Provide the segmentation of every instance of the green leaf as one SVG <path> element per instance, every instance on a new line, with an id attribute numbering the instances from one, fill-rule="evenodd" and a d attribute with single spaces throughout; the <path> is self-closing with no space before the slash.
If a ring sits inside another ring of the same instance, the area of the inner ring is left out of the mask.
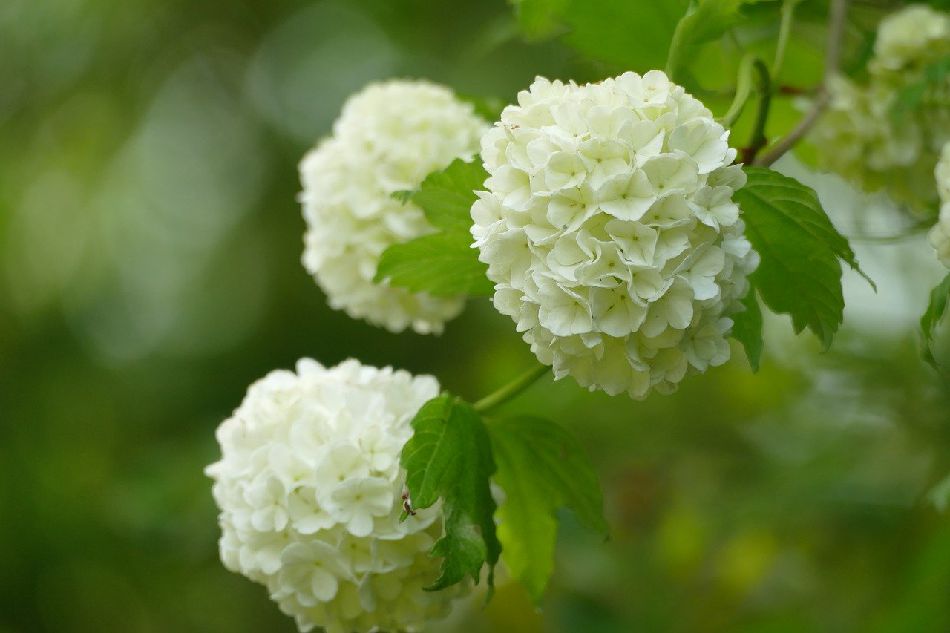
<path id="1" fill-rule="evenodd" d="M 489 296 L 493 293 L 493 286 L 486 276 L 487 266 L 477 259 L 477 251 L 471 247 L 471 237 L 467 234 L 440 232 L 415 239 L 405 243 L 393 245 L 384 252 L 378 264 L 375 282 L 386 281 L 393 285 L 403 287 L 415 292 L 425 292 L 434 296 L 456 296 L 460 295 Z"/>
<path id="2" fill-rule="evenodd" d="M 699 46 L 719 38 L 741 19 L 740 9 L 743 4 L 748 4 L 750 0 L 698 0 L 698 2 L 693 2 L 677 24 L 673 35 L 666 67 L 666 71 L 670 78 L 676 80 L 680 78 L 681 73 L 696 56 Z"/>
<path id="3" fill-rule="evenodd" d="M 402 451 L 401 464 L 407 471 L 406 483 L 412 505 L 420 509 L 428 508 L 441 498 L 443 502 L 444 534 L 432 549 L 432 555 L 443 557 L 440 576 L 427 590 L 439 590 L 459 582 L 469 575 L 477 584 L 483 563 L 489 565 L 488 583 L 492 585 L 493 569 L 498 560 L 501 548 L 496 535 L 493 517 L 496 506 L 491 494 L 489 479 L 495 470 L 489 436 L 481 419 L 471 406 L 446 393 L 428 402 L 419 411 L 411 423 L 414 433 Z"/>
<path id="4" fill-rule="evenodd" d="M 470 209 L 476 198 L 475 190 L 482 187 L 487 175 L 480 161 L 466 162 L 458 158 L 446 168 L 428 175 L 418 190 L 394 192 L 393 197 L 404 202 L 411 202 L 421 207 L 430 223 L 440 231 L 410 241 L 390 246 L 381 256 L 374 278 L 376 283 L 385 282 L 417 292 L 425 292 L 434 296 L 455 296 L 464 295 L 489 296 L 494 289 L 487 277 L 487 266 L 478 260 L 477 251 L 471 247 L 472 239 L 469 231 L 472 224 Z"/>
<path id="5" fill-rule="evenodd" d="M 922 355 L 925 361 L 937 370 L 941 369 L 933 355 L 932 349 L 934 334 L 950 303 L 950 273 L 931 291 L 928 306 L 921 318 L 920 323 L 922 338 Z"/>
<path id="6" fill-rule="evenodd" d="M 504 549 L 506 566 L 526 587 L 535 600 L 539 600 L 553 571 L 557 526 L 555 511 L 561 507 L 571 509 L 583 523 L 606 535 L 607 526 L 602 513 L 602 496 L 594 470 L 575 439 L 563 428 L 546 420 L 530 417 L 498 419 L 488 426 L 497 468 L 496 481 L 505 492 L 505 500 L 498 510 L 498 535 Z"/>
<path id="7" fill-rule="evenodd" d="M 411 194 L 410 199 L 423 210 L 427 219 L 434 227 L 448 231 L 464 232 L 467 236 L 472 225 L 471 208 L 477 197 L 473 191 L 482 189 L 488 175 L 480 161 L 465 162 L 461 159 L 456 159 L 445 169 L 431 173 L 425 179 L 418 190 Z"/>
<path id="8" fill-rule="evenodd" d="M 841 285 L 841 268 L 839 260 L 843 260 L 870 281 L 860 269 L 848 242 L 834 227 L 822 208 L 814 191 L 796 180 L 766 168 L 748 166 L 743 168 L 748 176 L 747 185 L 735 193 L 735 199 L 741 206 L 748 238 L 761 257 L 761 264 L 750 279 L 765 303 L 773 312 L 790 314 L 796 334 L 807 327 L 817 335 L 827 350 L 842 320 L 844 302 Z"/>
<path id="9" fill-rule="evenodd" d="M 742 344 L 753 372 L 758 372 L 760 365 L 760 361 L 763 348 L 762 325 L 762 316 L 755 289 L 751 288 L 741 303 L 746 309 L 732 316 L 734 324 L 731 336 Z"/>

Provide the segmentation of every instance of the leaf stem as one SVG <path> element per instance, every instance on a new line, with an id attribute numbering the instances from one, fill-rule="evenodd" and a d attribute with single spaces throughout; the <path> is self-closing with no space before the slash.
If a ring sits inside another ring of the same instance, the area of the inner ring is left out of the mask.
<path id="1" fill-rule="evenodd" d="M 759 96 L 758 106 L 752 135 L 750 141 L 749 146 L 743 149 L 741 158 L 743 163 L 752 163 L 760 150 L 766 146 L 768 142 L 765 132 L 770 110 L 772 93 L 770 75 L 767 67 L 761 59 L 755 57 L 752 62 L 752 68 L 755 72 L 756 91 Z"/>
<path id="2" fill-rule="evenodd" d="M 776 143 L 773 148 L 755 160 L 754 164 L 760 166 L 769 166 L 790 150 L 798 141 L 806 135 L 824 112 L 830 101 L 828 87 L 838 71 L 843 33 L 847 11 L 847 0 L 831 0 L 826 50 L 825 66 L 822 83 L 816 95 L 811 108 L 794 129 Z"/>
<path id="3" fill-rule="evenodd" d="M 777 82 L 784 63 L 785 54 L 791 31 L 791 29 L 794 19 L 794 13 L 796 6 L 803 0 L 783 0 L 777 45 L 774 59 L 771 70 L 772 79 Z"/>
<path id="4" fill-rule="evenodd" d="M 683 20 L 681 19 L 677 24 L 672 37 L 666 63 L 665 72 L 671 81 L 675 81 L 675 75 L 680 63 L 679 59 L 681 46 L 681 42 L 683 37 Z"/>
<path id="5" fill-rule="evenodd" d="M 733 101 L 725 115 L 720 118 L 720 123 L 727 128 L 731 128 L 740 116 L 751 94 L 753 84 L 752 75 L 755 56 L 751 54 L 745 54 L 742 58 L 740 62 L 737 74 L 736 92 Z"/>
<path id="6" fill-rule="evenodd" d="M 545 365 L 539 365 L 534 367 L 501 388 L 479 400 L 473 405 L 475 410 L 480 413 L 487 413 L 514 398 L 530 386 L 538 379 L 549 371 L 549 367 Z"/>

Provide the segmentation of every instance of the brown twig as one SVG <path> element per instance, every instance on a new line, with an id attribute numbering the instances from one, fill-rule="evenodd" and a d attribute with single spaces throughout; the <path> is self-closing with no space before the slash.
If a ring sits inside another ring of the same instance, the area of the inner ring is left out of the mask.
<path id="1" fill-rule="evenodd" d="M 847 0 L 832 0 L 829 13 L 829 23 L 824 73 L 822 83 L 816 94 L 811 108 L 791 132 L 782 138 L 768 151 L 760 155 L 755 159 L 754 164 L 760 166 L 769 166 L 790 150 L 798 141 L 808 133 L 815 123 L 824 112 L 830 101 L 829 86 L 838 71 L 840 60 L 841 47 L 847 9 Z"/>

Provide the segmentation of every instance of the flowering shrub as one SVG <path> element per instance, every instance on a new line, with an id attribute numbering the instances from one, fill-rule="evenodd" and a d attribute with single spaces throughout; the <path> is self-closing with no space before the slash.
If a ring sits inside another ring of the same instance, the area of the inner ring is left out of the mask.
<path id="1" fill-rule="evenodd" d="M 686 90 L 695 54 L 745 20 L 740 3 L 706 0 L 693 4 L 673 33 L 666 71 L 628 72 L 588 85 L 537 78 L 490 126 L 448 90 L 420 80 L 372 84 L 347 101 L 332 133 L 301 161 L 306 246 L 303 260 L 334 308 L 393 331 L 439 332 L 470 297 L 490 296 L 497 311 L 511 318 L 540 363 L 494 393 L 471 403 L 440 390 L 435 378 L 364 366 L 353 359 L 329 370 L 312 360 L 299 361 L 296 372 L 275 371 L 251 387 L 242 405 L 217 430 L 223 458 L 207 468 L 221 515 L 221 556 L 226 566 L 260 583 L 304 631 L 320 626 L 332 633 L 419 629 L 483 579 L 491 586 L 498 561 L 539 601 L 553 572 L 558 512 L 564 507 L 602 535 L 607 532 L 595 470 L 569 432 L 532 416 L 496 416 L 498 408 L 552 368 L 555 379 L 570 376 L 586 388 L 638 398 L 674 392 L 685 376 L 729 361 L 731 337 L 742 346 L 751 369 L 757 371 L 763 350 L 762 307 L 788 316 L 796 333 L 808 328 L 828 348 L 844 318 L 843 263 L 863 274 L 847 239 L 835 229 L 814 190 L 768 167 L 815 126 L 825 164 L 924 213 L 938 192 L 945 206 L 929 237 L 941 259 L 950 265 L 950 146 L 944 65 L 950 30 L 947 15 L 921 6 L 909 8 L 883 21 L 866 85 L 837 72 L 847 3 L 832 0 L 827 30 L 828 68 L 810 112 L 782 137 L 769 138 L 769 116 L 797 2 L 782 3 L 773 65 L 748 52 L 738 61 L 732 102 L 719 117 Z M 946 310 L 950 276 L 934 292 L 922 325 L 926 343 Z M 754 100 L 749 141 L 736 143 L 731 129 Z M 551 27 L 535 19 L 532 30 Z"/>

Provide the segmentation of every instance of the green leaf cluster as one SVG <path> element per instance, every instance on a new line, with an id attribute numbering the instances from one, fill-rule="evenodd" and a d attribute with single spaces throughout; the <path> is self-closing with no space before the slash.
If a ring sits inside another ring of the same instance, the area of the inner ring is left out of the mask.
<path id="1" fill-rule="evenodd" d="M 424 404 L 412 422 L 413 436 L 405 446 L 400 460 L 407 473 L 406 486 L 413 509 L 428 508 L 442 499 L 444 536 L 434 545 L 431 554 L 443 558 L 440 575 L 427 589 L 440 590 L 469 577 L 478 583 L 483 565 L 489 566 L 488 583 L 493 582 L 493 569 L 503 549 L 506 563 L 513 575 L 522 581 L 535 599 L 539 599 L 553 571 L 557 524 L 555 511 L 562 506 L 573 510 L 582 522 L 599 531 L 607 532 L 602 513 L 602 497 L 594 470 L 574 439 L 563 429 L 545 420 L 527 417 L 492 420 L 488 425 L 471 405 L 446 393 Z M 497 510 L 490 486 L 492 477 L 504 492 L 504 501 Z"/>
<path id="2" fill-rule="evenodd" d="M 457 296 L 461 295 L 486 296 L 491 294 L 493 287 L 486 275 L 487 267 L 477 259 L 477 251 L 472 248 L 470 208 L 477 197 L 474 191 L 482 187 L 487 175 L 479 160 L 468 162 L 457 158 L 444 170 L 434 172 L 425 179 L 418 190 L 398 192 L 393 196 L 405 203 L 410 202 L 420 207 L 436 232 L 402 243 L 391 246 L 381 255 L 374 280 L 409 289 L 414 292 L 425 292 L 434 296 Z"/>

